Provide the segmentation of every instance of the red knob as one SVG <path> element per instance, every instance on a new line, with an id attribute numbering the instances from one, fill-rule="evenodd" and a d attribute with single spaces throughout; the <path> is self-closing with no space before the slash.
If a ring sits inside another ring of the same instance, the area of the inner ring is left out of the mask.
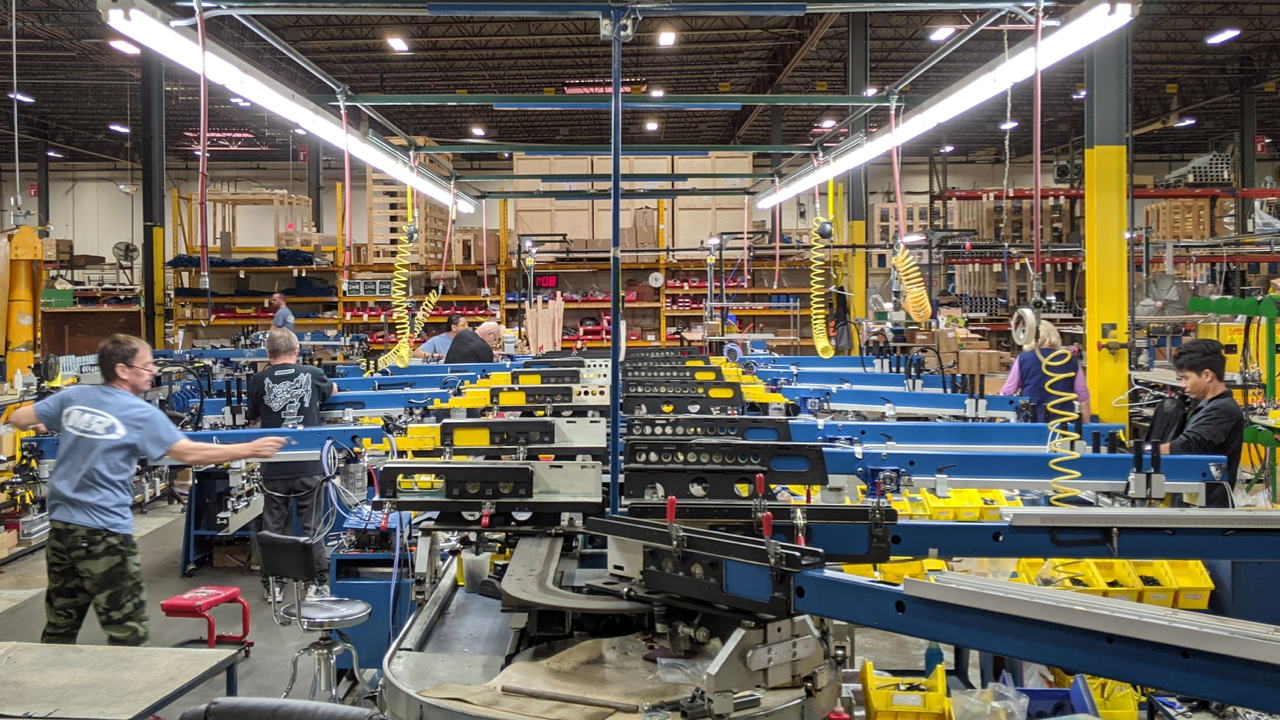
<path id="1" fill-rule="evenodd" d="M 490 524 L 490 519 L 491 515 L 490 511 L 486 509 L 482 511 L 481 522 L 481 528 L 489 528 Z"/>
<path id="2" fill-rule="evenodd" d="M 796 544 L 802 547 L 806 547 L 806 542 L 804 536 L 798 533 L 796 539 Z"/>
<path id="3" fill-rule="evenodd" d="M 765 477 L 763 473 L 758 473 L 755 478 L 756 490 L 757 495 L 763 496 L 765 492 Z"/>
<path id="4" fill-rule="evenodd" d="M 677 498 L 673 495 L 669 495 L 666 500 L 666 517 L 668 523 L 674 523 L 676 519 L 676 514 Z"/>
<path id="5" fill-rule="evenodd" d="M 384 513 L 381 520 L 380 529 L 383 531 L 387 531 L 389 527 L 389 513 Z"/>
<path id="6" fill-rule="evenodd" d="M 765 511 L 762 515 L 762 522 L 763 534 L 765 538 L 770 538 L 773 534 L 773 516 L 771 511 Z"/>

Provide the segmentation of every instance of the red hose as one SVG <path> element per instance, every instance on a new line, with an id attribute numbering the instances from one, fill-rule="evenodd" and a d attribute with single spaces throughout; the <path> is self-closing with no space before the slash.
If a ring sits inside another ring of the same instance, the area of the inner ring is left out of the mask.
<path id="1" fill-rule="evenodd" d="M 378 477 L 371 466 L 366 466 L 373 483 L 375 490 L 375 497 L 380 497 L 380 493 Z"/>
<path id="2" fill-rule="evenodd" d="M 750 198 L 744 198 L 743 229 L 743 269 L 745 283 L 744 287 L 750 287 L 749 247 L 749 240 L 748 235 L 750 228 Z"/>
<path id="3" fill-rule="evenodd" d="M 440 286 L 443 287 L 444 283 L 444 274 L 447 268 L 456 208 L 456 204 L 454 201 L 454 183 L 450 182 L 450 202 L 447 208 L 448 215 L 441 270 Z"/>
<path id="4" fill-rule="evenodd" d="M 482 229 L 482 276 L 485 290 L 488 290 L 487 259 L 487 199 L 481 201 Z"/>
<path id="5" fill-rule="evenodd" d="M 1041 173 L 1041 125 L 1042 103 L 1042 74 L 1039 67 L 1039 53 L 1042 31 L 1043 8 L 1037 3 L 1035 22 L 1035 47 L 1034 54 L 1035 68 L 1033 86 L 1033 152 L 1032 156 L 1033 170 L 1033 223 L 1034 265 L 1033 272 L 1038 276 L 1042 271 L 1041 252 L 1041 211 L 1042 182 Z"/>
<path id="6" fill-rule="evenodd" d="M 205 66 L 206 50 L 206 32 L 202 4 L 201 0 L 195 0 L 194 6 L 200 54 L 199 113 L 199 151 L 198 174 L 200 183 L 199 192 L 199 202 L 200 270 L 204 284 L 208 287 L 209 273 L 208 223 L 207 200 L 208 172 L 208 83 Z"/>
<path id="7" fill-rule="evenodd" d="M 898 221 L 898 235 L 900 243 L 905 234 L 905 217 L 901 179 L 901 172 L 898 146 L 895 142 L 892 146 L 891 164 L 895 190 L 896 210 Z M 889 128 L 892 135 L 896 130 L 896 98 L 891 97 L 889 109 L 890 113 L 889 120 Z"/>
<path id="8" fill-rule="evenodd" d="M 345 267 L 349 267 L 352 261 L 351 252 L 352 245 L 351 204 L 352 191 L 351 182 L 351 163 L 349 149 L 349 135 L 348 116 L 344 98 L 340 98 L 340 107 L 343 127 L 344 141 L 344 182 L 345 192 L 344 196 L 343 221 Z M 371 167 L 367 172 L 372 172 Z M 373 262 L 371 257 L 368 262 Z"/>

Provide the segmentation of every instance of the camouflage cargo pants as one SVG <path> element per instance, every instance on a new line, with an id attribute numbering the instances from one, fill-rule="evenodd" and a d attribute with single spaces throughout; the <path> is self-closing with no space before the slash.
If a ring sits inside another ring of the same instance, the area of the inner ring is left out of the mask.
<path id="1" fill-rule="evenodd" d="M 146 603 L 137 546 L 133 536 L 56 521 L 52 521 L 46 548 L 48 584 L 45 600 L 47 622 L 42 637 L 43 643 L 74 644 L 88 610 L 92 606 L 111 645 L 143 645 L 148 637 Z"/>

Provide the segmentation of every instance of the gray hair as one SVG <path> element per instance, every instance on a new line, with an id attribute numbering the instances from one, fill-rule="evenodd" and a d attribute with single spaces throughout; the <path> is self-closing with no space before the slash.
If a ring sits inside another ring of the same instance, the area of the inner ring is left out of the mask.
<path id="1" fill-rule="evenodd" d="M 264 343 L 269 358 L 274 359 L 288 356 L 298 350 L 299 344 L 297 337 L 294 332 L 282 327 L 272 328 L 268 333 Z"/>

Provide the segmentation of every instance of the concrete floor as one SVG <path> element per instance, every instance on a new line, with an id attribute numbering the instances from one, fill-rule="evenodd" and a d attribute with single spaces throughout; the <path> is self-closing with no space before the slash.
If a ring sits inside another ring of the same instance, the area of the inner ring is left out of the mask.
<path id="1" fill-rule="evenodd" d="M 287 683 L 291 657 L 316 636 L 274 624 L 269 603 L 264 600 L 256 571 L 202 567 L 191 579 L 178 576 L 183 525 L 181 509 L 157 503 L 146 515 L 136 515 L 136 528 L 147 591 L 152 646 L 169 646 L 203 634 L 204 626 L 198 621 L 165 618 L 158 605 L 165 599 L 202 585 L 240 586 L 252 609 L 250 637 L 255 643 L 250 657 L 239 666 L 239 693 L 245 696 L 278 697 Z M 496 626 L 490 619 L 482 625 L 467 622 L 462 618 L 473 605 L 498 604 L 494 601 L 458 593 L 459 606 L 447 614 L 426 652 L 451 671 L 438 681 L 459 683 L 482 682 L 497 671 L 492 660 L 505 652 L 508 623 L 505 617 Z M 43 593 L 46 585 L 44 553 L 36 552 L 0 567 L 0 641 L 38 642 L 44 623 Z M 926 642 L 869 629 L 856 630 L 856 669 L 868 657 L 880 668 L 923 669 Z M 160 713 L 163 718 L 175 719 L 186 709 L 224 695 L 226 681 L 220 677 L 207 682 Z M 79 636 L 82 644 L 105 644 L 105 636 L 91 611 Z M 220 627 L 233 630 L 239 627 L 238 605 L 214 611 Z M 310 664 L 305 656 L 300 663 L 299 681 L 291 696 L 304 699 L 310 685 Z M 949 668 L 952 657 L 949 648 L 944 648 Z"/>

